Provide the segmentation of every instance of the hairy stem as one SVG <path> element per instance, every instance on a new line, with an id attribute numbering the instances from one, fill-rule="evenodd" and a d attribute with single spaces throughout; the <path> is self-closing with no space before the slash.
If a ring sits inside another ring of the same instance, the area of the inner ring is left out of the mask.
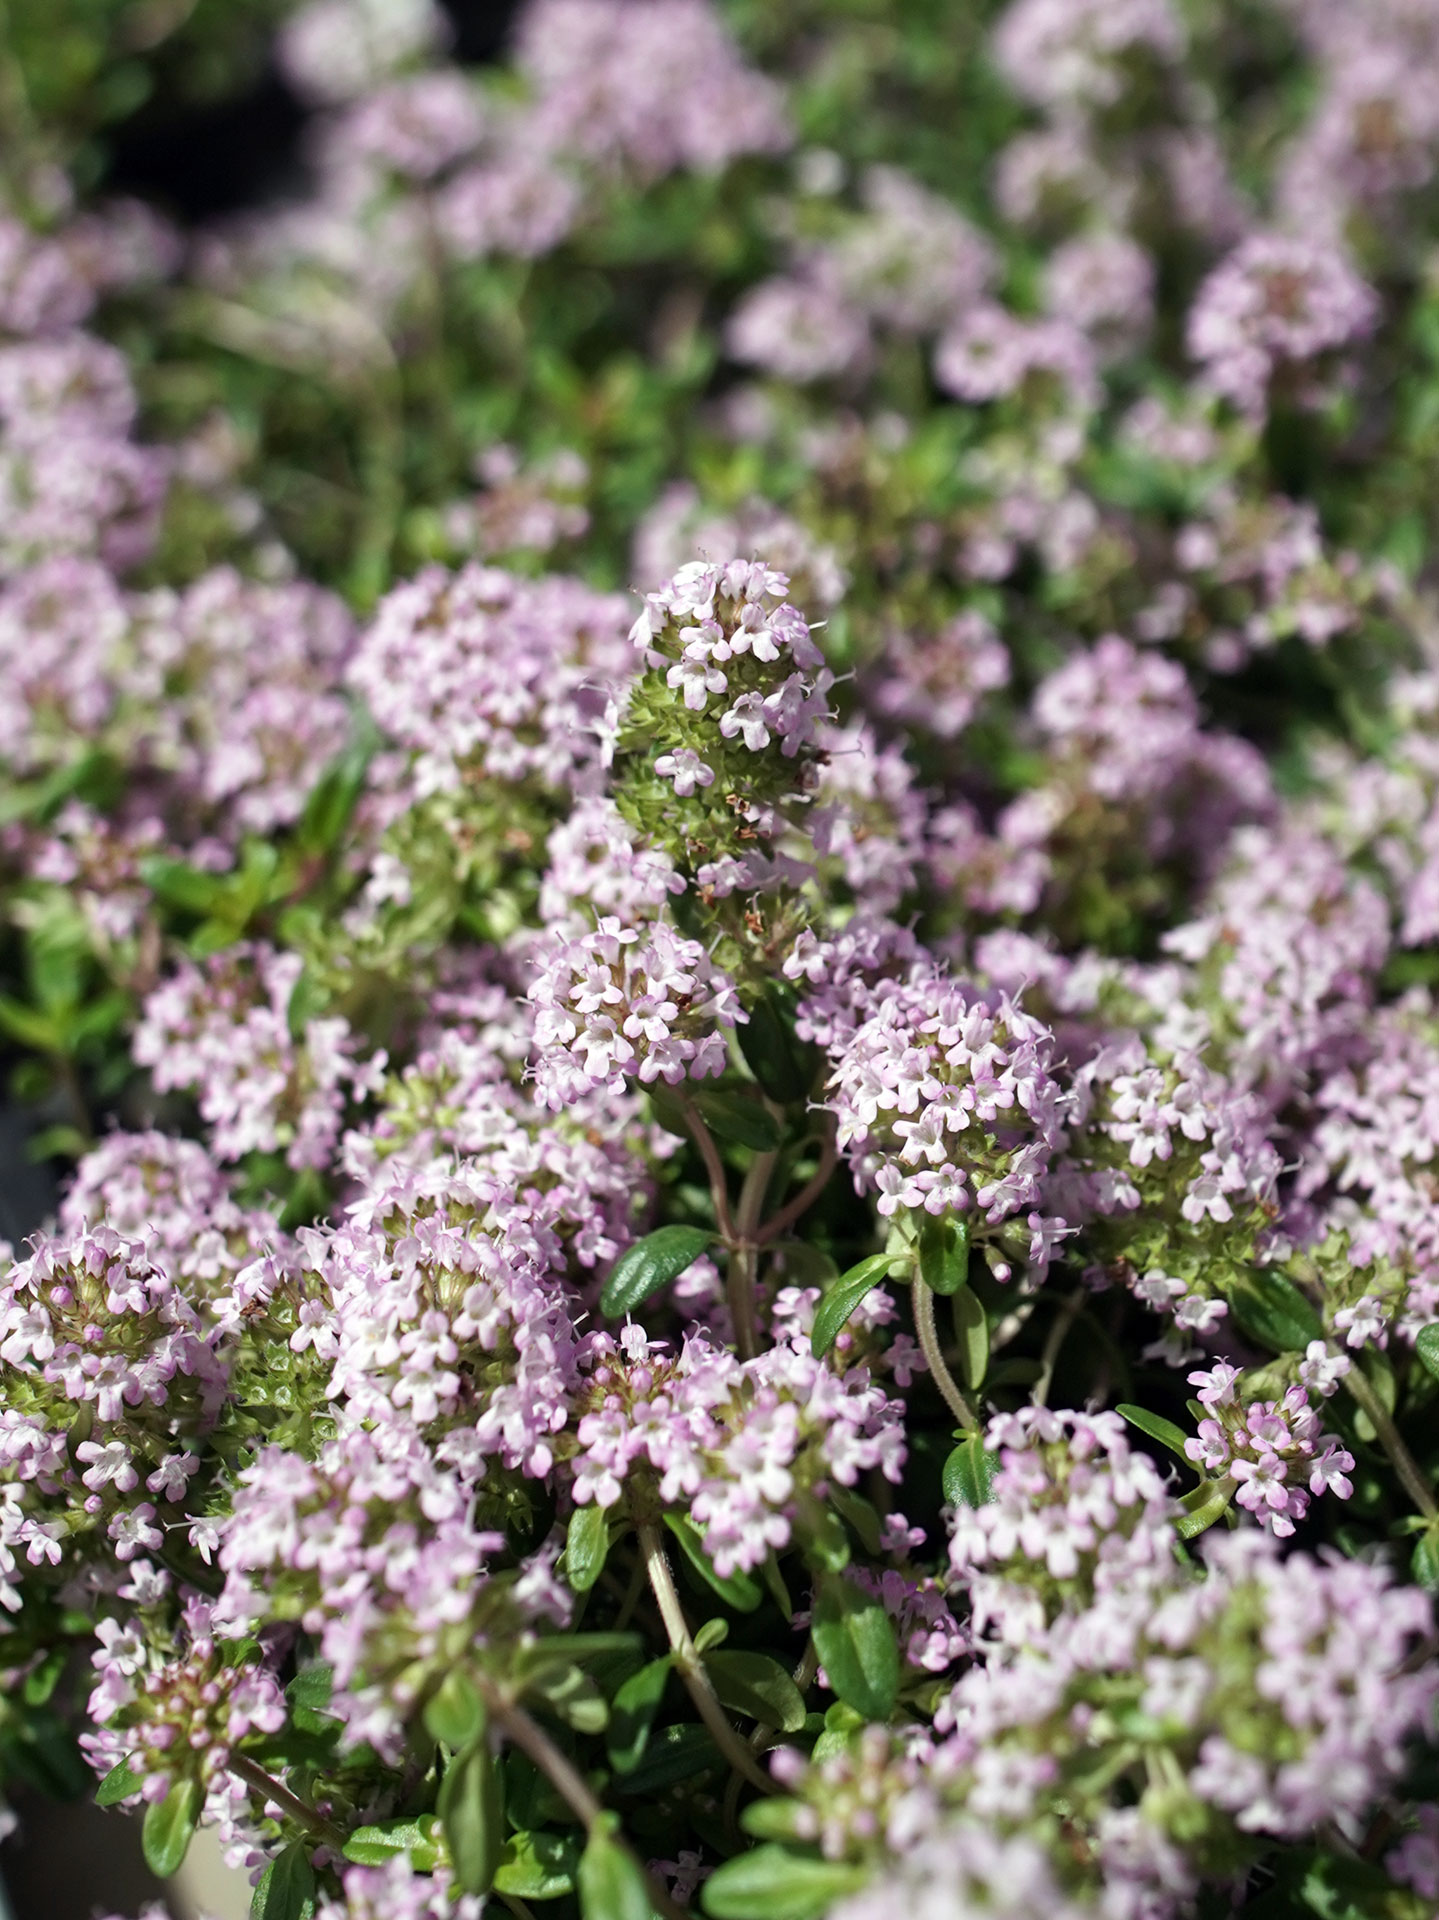
<path id="1" fill-rule="evenodd" d="M 1439 1520 L 1439 1507 L 1432 1489 L 1367 1377 L 1357 1364 L 1352 1364 L 1343 1382 L 1351 1396 L 1367 1416 L 1382 1446 L 1410 1497 L 1427 1520 Z"/>
<path id="2" fill-rule="evenodd" d="M 949 1370 L 943 1356 L 936 1328 L 933 1292 L 916 1274 L 912 1288 L 914 1316 L 918 1340 L 934 1381 L 958 1423 L 967 1433 L 978 1433 L 980 1425 Z"/>
<path id="3" fill-rule="evenodd" d="M 649 1579 L 664 1622 L 677 1671 L 703 1721 L 728 1763 L 765 1795 L 775 1792 L 774 1782 L 757 1766 L 752 1751 L 732 1726 L 714 1690 L 689 1631 L 659 1533 L 653 1525 L 645 1524 L 639 1528 L 640 1545 Z"/>
<path id="4" fill-rule="evenodd" d="M 338 1857 L 342 1856 L 345 1843 L 345 1835 L 314 1807 L 300 1798 L 275 1779 L 254 1761 L 243 1755 L 231 1752 L 227 1769 L 243 1781 L 266 1803 L 279 1807 Z"/>

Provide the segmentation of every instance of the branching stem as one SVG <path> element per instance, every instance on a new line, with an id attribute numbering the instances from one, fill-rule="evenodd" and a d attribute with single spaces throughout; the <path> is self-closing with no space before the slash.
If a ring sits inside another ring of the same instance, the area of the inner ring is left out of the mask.
<path id="1" fill-rule="evenodd" d="M 730 1723 L 691 1637 L 658 1530 L 646 1523 L 639 1528 L 640 1547 L 654 1594 L 662 1615 L 677 1671 L 704 1723 L 724 1757 L 753 1786 L 768 1795 L 775 1791 L 774 1783 L 757 1765 L 752 1751 Z"/>
<path id="2" fill-rule="evenodd" d="M 247 1756 L 231 1752 L 227 1769 L 243 1781 L 266 1803 L 280 1808 L 339 1858 L 343 1855 L 345 1835 L 316 1809 L 272 1777 L 267 1771 Z"/>

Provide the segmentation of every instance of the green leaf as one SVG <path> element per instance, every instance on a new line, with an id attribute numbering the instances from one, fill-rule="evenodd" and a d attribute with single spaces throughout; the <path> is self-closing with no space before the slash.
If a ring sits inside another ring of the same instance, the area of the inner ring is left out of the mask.
<path id="1" fill-rule="evenodd" d="M 765 1094 L 784 1107 L 808 1099 L 818 1068 L 818 1050 L 796 1039 L 779 997 L 772 989 L 749 1008 L 749 1019 L 736 1029 L 740 1052 Z"/>
<path id="2" fill-rule="evenodd" d="M 118 1804 L 139 1791 L 143 1783 L 143 1777 L 132 1771 L 127 1758 L 112 1768 L 100 1783 L 95 1796 L 97 1806 L 106 1807 Z"/>
<path id="3" fill-rule="evenodd" d="M 781 1664 L 763 1653 L 741 1650 L 721 1650 L 710 1654 L 704 1662 L 720 1701 L 727 1707 L 769 1727 L 793 1734 L 804 1726 L 807 1710 L 797 1686 Z"/>
<path id="4" fill-rule="evenodd" d="M 713 1243 L 716 1235 L 705 1229 L 679 1225 L 663 1226 L 632 1245 L 615 1263 L 601 1293 L 600 1306 L 606 1317 L 617 1318 L 629 1313 L 680 1274 Z"/>
<path id="5" fill-rule="evenodd" d="M 598 1820 L 590 1832 L 576 1872 L 583 1920 L 653 1920 L 653 1910 L 645 1874 L 630 1852 L 614 1838 L 608 1822 Z"/>
<path id="6" fill-rule="evenodd" d="M 266 1869 L 254 1892 L 250 1909 L 250 1920 L 311 1920 L 316 1908 L 316 1882 L 309 1855 L 309 1842 L 297 1840 L 289 1845 Z"/>
<path id="7" fill-rule="evenodd" d="M 969 1237 L 968 1223 L 963 1216 L 949 1215 L 941 1217 L 926 1216 L 919 1235 L 920 1274 L 923 1281 L 936 1295 L 953 1296 L 966 1284 L 968 1271 Z"/>
<path id="8" fill-rule="evenodd" d="M 608 1555 L 610 1542 L 608 1513 L 594 1503 L 577 1508 L 568 1523 L 564 1558 L 566 1579 L 576 1592 L 586 1592 L 593 1588 L 602 1573 Z"/>
<path id="9" fill-rule="evenodd" d="M 976 1393 L 983 1387 L 989 1364 L 990 1346 L 988 1317 L 981 1301 L 969 1285 L 963 1285 L 954 1293 L 952 1306 L 955 1326 L 959 1344 L 963 1384 Z"/>
<path id="10" fill-rule="evenodd" d="M 755 1612 L 764 1596 L 760 1586 L 748 1573 L 742 1572 L 723 1577 L 717 1572 L 704 1545 L 704 1538 L 698 1527 L 687 1515 L 666 1511 L 664 1515 L 665 1525 L 678 1542 L 688 1564 L 705 1584 L 730 1606 L 743 1613 Z"/>
<path id="11" fill-rule="evenodd" d="M 142 1849 L 146 1864 L 159 1880 L 171 1877 L 182 1865 L 197 1827 L 202 1798 L 197 1781 L 190 1776 L 173 1783 L 165 1798 L 147 1807 L 142 1826 Z"/>
<path id="12" fill-rule="evenodd" d="M 417 1818 L 399 1818 L 362 1827 L 350 1834 L 344 1848 L 344 1858 L 358 1865 L 383 1865 L 397 1855 L 407 1854 L 416 1870 L 423 1872 L 432 1871 L 440 1860 L 440 1822 L 433 1814 Z"/>
<path id="13" fill-rule="evenodd" d="M 1235 1489 L 1234 1482 L 1227 1478 L 1219 1481 L 1202 1480 L 1199 1486 L 1183 1497 L 1180 1504 L 1184 1510 L 1175 1521 L 1176 1530 L 1181 1539 L 1188 1540 L 1196 1537 L 1220 1520 L 1229 1509 Z"/>
<path id="14" fill-rule="evenodd" d="M 839 1277 L 826 1292 L 816 1311 L 811 1339 L 812 1353 L 821 1358 L 831 1350 L 839 1333 L 867 1294 L 887 1277 L 895 1263 L 892 1255 L 876 1254 L 862 1260 Z"/>
<path id="15" fill-rule="evenodd" d="M 459 1887 L 467 1893 L 482 1894 L 489 1890 L 497 1868 L 504 1839 L 503 1793 L 500 1769 L 483 1738 L 454 1759 L 444 1774 L 436 1804 Z"/>
<path id="16" fill-rule="evenodd" d="M 1128 1403 L 1120 1403 L 1115 1409 L 1127 1422 L 1174 1453 L 1188 1465 L 1192 1465 L 1185 1452 L 1186 1436 L 1174 1423 L 1141 1407 Z"/>
<path id="17" fill-rule="evenodd" d="M 781 1129 L 757 1093 L 747 1089 L 717 1086 L 700 1086 L 693 1090 L 689 1097 L 708 1129 L 716 1138 L 742 1145 L 761 1152 L 772 1152 L 780 1146 L 783 1137 Z"/>
<path id="18" fill-rule="evenodd" d="M 822 1859 L 813 1854 L 797 1852 L 778 1844 L 768 1842 L 721 1864 L 705 1884 L 701 1897 L 704 1910 L 714 1920 L 819 1920 L 835 1902 L 863 1886 L 868 1875 L 862 1868 Z"/>
<path id="19" fill-rule="evenodd" d="M 527 1832 L 511 1834 L 502 1849 L 493 1884 L 496 1891 L 523 1900 L 543 1900 L 559 1898 L 573 1891 L 579 1856 L 579 1846 L 573 1837 L 545 1831 Z"/>
<path id="20" fill-rule="evenodd" d="M 313 1662 L 299 1671 L 285 1689 L 286 1697 L 293 1709 L 310 1711 L 319 1715 L 329 1709 L 333 1691 L 333 1668 L 328 1662 Z"/>
<path id="21" fill-rule="evenodd" d="M 900 1657 L 894 1629 L 883 1606 L 841 1574 L 828 1573 L 820 1577 L 811 1628 L 814 1645 L 830 1685 L 840 1700 L 873 1721 L 886 1721 L 894 1710 L 900 1678 Z"/>
<path id="22" fill-rule="evenodd" d="M 873 1505 L 861 1495 L 837 1482 L 831 1482 L 828 1489 L 828 1500 L 854 1532 L 867 1553 L 877 1556 L 882 1552 L 882 1527 L 879 1515 Z"/>
<path id="23" fill-rule="evenodd" d="M 1413 1576 L 1417 1584 L 1432 1594 L 1439 1594 L 1439 1529 L 1430 1524 L 1416 1539 L 1412 1554 L 1411 1565 Z"/>
<path id="24" fill-rule="evenodd" d="M 649 1748 L 639 1763 L 615 1787 L 626 1795 L 648 1798 L 671 1785 L 721 1767 L 724 1763 L 707 1729 L 695 1723 L 670 1724 L 652 1734 Z"/>
<path id="25" fill-rule="evenodd" d="M 1423 1365 L 1432 1376 L 1439 1380 L 1439 1321 L 1425 1326 L 1418 1334 L 1415 1345 L 1416 1352 Z"/>
<path id="26" fill-rule="evenodd" d="M 457 1752 L 468 1748 L 480 1740 L 485 1730 L 486 1720 L 484 1705 L 471 1679 L 461 1668 L 455 1668 L 446 1674 L 438 1689 L 426 1704 L 423 1717 L 425 1728 L 435 1740 Z"/>
<path id="27" fill-rule="evenodd" d="M 603 1732 L 608 1725 L 609 1711 L 608 1704 L 594 1679 L 577 1665 L 571 1664 L 560 1670 L 547 1668 L 531 1681 L 527 1693 L 543 1701 L 549 1711 L 579 1732 L 593 1734 Z"/>
<path id="28" fill-rule="evenodd" d="M 607 1741 L 607 1751 L 611 1764 L 619 1774 L 629 1773 L 640 1763 L 648 1746 L 652 1726 L 665 1692 L 672 1666 L 671 1656 L 664 1656 L 649 1663 L 627 1679 L 617 1691 L 611 1704 Z"/>
<path id="29" fill-rule="evenodd" d="M 1311 1341 L 1323 1339 L 1322 1323 L 1313 1305 L 1287 1278 L 1272 1269 L 1252 1269 L 1237 1278 L 1230 1287 L 1230 1303 L 1240 1326 L 1251 1339 L 1277 1353 L 1303 1351 Z"/>
<path id="30" fill-rule="evenodd" d="M 974 1434 L 959 1443 L 947 1457 L 942 1474 L 942 1488 L 945 1499 L 953 1506 L 981 1507 L 991 1498 L 992 1484 L 999 1465 L 998 1457 L 985 1449 L 981 1435 Z"/>

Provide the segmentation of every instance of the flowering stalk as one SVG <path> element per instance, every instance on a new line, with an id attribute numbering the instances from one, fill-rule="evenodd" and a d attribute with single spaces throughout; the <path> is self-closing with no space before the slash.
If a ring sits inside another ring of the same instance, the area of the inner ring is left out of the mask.
<path id="1" fill-rule="evenodd" d="M 936 1325 L 933 1292 L 916 1273 L 912 1285 L 912 1300 L 917 1337 L 932 1378 L 959 1425 L 967 1433 L 978 1433 L 980 1423 L 954 1379 L 945 1360 Z"/>

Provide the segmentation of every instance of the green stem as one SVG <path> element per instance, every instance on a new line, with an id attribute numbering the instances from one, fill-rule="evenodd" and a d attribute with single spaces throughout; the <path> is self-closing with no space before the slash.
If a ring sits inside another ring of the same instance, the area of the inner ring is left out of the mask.
<path id="1" fill-rule="evenodd" d="M 978 1433 L 980 1424 L 954 1379 L 944 1359 L 936 1328 L 933 1292 L 915 1273 L 912 1289 L 914 1318 L 919 1343 L 934 1381 L 958 1423 L 967 1433 Z"/>
<path id="2" fill-rule="evenodd" d="M 639 1527 L 640 1549 L 663 1620 L 677 1671 L 705 1725 L 730 1766 L 756 1788 L 767 1795 L 776 1791 L 773 1781 L 757 1766 L 752 1752 L 729 1721 L 691 1637 L 658 1530 L 650 1523 Z"/>
<path id="3" fill-rule="evenodd" d="M 727 1293 L 734 1327 L 736 1351 L 743 1362 L 754 1358 L 760 1349 L 755 1293 L 757 1281 L 760 1222 L 768 1189 L 778 1157 L 774 1152 L 756 1153 L 742 1185 L 735 1221 L 734 1240 L 729 1252 Z"/>
<path id="4" fill-rule="evenodd" d="M 735 1221 L 730 1209 L 727 1176 L 717 1147 L 698 1111 L 687 1097 L 682 1097 L 681 1103 L 685 1119 L 706 1168 L 718 1230 L 724 1241 L 732 1243 L 736 1237 Z"/>
<path id="5" fill-rule="evenodd" d="M 1433 1491 L 1369 1380 L 1357 1363 L 1352 1363 L 1343 1383 L 1351 1396 L 1366 1415 L 1407 1492 L 1427 1521 L 1439 1520 L 1439 1509 Z"/>
<path id="6" fill-rule="evenodd" d="M 253 1760 L 232 1751 L 226 1769 L 245 1782 L 264 1802 L 280 1808 L 339 1858 L 343 1856 L 345 1837 L 341 1831 L 314 1808 L 276 1780 Z"/>
<path id="7" fill-rule="evenodd" d="M 481 1691 L 490 1717 L 509 1741 L 523 1752 L 549 1781 L 589 1834 L 593 1832 L 604 1816 L 605 1809 L 576 1768 L 529 1715 L 506 1696 L 494 1683 L 481 1679 Z M 665 1920 L 687 1920 L 685 1915 L 641 1864 L 651 1906 Z"/>
<path id="8" fill-rule="evenodd" d="M 1041 1360 L 1041 1371 L 1032 1391 L 1032 1403 L 1037 1406 L 1045 1406 L 1060 1351 L 1085 1298 L 1086 1290 L 1082 1285 L 1061 1302 L 1042 1351 Z"/>
<path id="9" fill-rule="evenodd" d="M 795 1196 L 790 1200 L 760 1228 L 757 1237 L 759 1244 L 764 1245 L 779 1237 L 805 1213 L 823 1193 L 833 1173 L 837 1158 L 832 1121 L 821 1146 L 816 1171 Z"/>

